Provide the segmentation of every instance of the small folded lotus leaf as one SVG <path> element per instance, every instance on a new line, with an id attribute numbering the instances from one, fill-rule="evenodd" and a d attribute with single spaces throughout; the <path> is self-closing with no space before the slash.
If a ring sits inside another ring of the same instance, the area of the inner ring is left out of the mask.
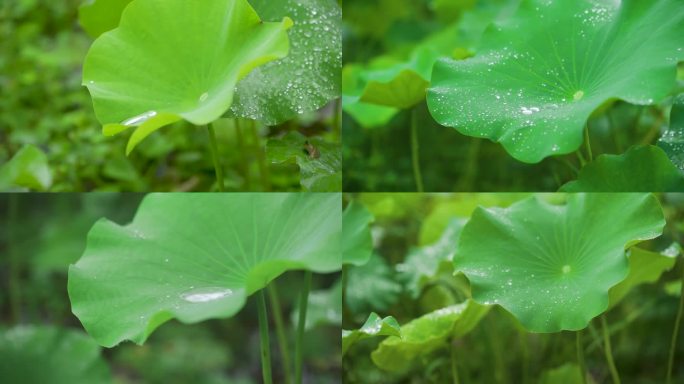
<path id="1" fill-rule="evenodd" d="M 265 287 L 272 279 L 289 270 L 301 269 L 325 273 L 341 270 L 341 211 L 340 194 L 236 193 L 227 195 L 197 194 L 152 194 L 145 197 L 132 223 L 123 227 L 103 219 L 96 223 L 88 235 L 87 248 L 80 260 L 69 268 L 68 289 L 73 311 L 90 335 L 103 346 L 110 347 L 124 340 L 142 344 L 157 327 L 173 317 L 184 323 L 193 323 L 212 318 L 226 318 L 232 316 L 242 308 L 248 296 Z"/>
<path id="2" fill-rule="evenodd" d="M 658 141 L 657 145 L 663 149 L 672 162 L 676 165 L 679 170 L 684 172 L 684 93 L 675 98 L 671 111 L 669 128 L 665 132 Z"/>
<path id="3" fill-rule="evenodd" d="M 370 315 L 362 327 L 357 330 L 342 330 L 342 352 L 344 356 L 350 347 L 358 341 L 364 339 L 377 336 L 400 336 L 400 326 L 394 317 L 390 316 L 383 318 L 373 312 Z"/>
<path id="4" fill-rule="evenodd" d="M 32 145 L 27 145 L 19 150 L 11 159 L 0 167 L 0 191 L 11 191 L 18 188 L 26 188 L 41 191 L 47 190 L 52 184 L 52 172 L 49 166 L 46 154 L 38 148 Z"/>
<path id="5" fill-rule="evenodd" d="M 631 148 L 626 152 L 620 155 L 601 155 L 593 162 L 585 166 L 580 172 L 577 180 L 568 183 L 562 186 L 560 190 L 566 192 L 684 192 L 684 173 L 677 169 L 662 149 L 655 146 L 636 146 Z"/>
<path id="6" fill-rule="evenodd" d="M 641 241 L 654 238 L 660 235 L 665 224 L 663 213 L 658 200 L 652 194 L 568 194 L 566 205 L 552 205 L 535 197 L 524 200 L 506 208 L 477 209 L 462 231 L 454 259 L 454 267 L 470 280 L 473 300 L 485 304 L 498 304 L 512 314 L 530 332 L 549 333 L 564 330 L 577 330 L 585 328 L 590 320 L 607 309 L 609 302 L 608 290 L 626 278 L 629 270 L 625 249 Z"/>
<path id="7" fill-rule="evenodd" d="M 103 34 L 94 42 L 86 57 L 83 72 L 83 83 L 90 91 L 98 120 L 103 124 L 105 135 L 112 135 L 137 126 L 127 146 L 128 154 L 144 138 L 161 127 L 183 119 L 195 125 L 204 125 L 212 122 L 224 114 L 231 106 L 237 82 L 257 67 L 286 56 L 289 49 L 287 31 L 292 25 L 292 19 L 286 18 L 281 22 L 262 22 L 246 0 L 210 0 L 198 1 L 176 0 L 134 0 L 124 9 L 119 27 Z"/>
<path id="8" fill-rule="evenodd" d="M 342 83 L 343 93 L 342 102 L 343 110 L 351 116 L 360 125 L 365 128 L 372 128 L 382 126 L 386 124 L 399 112 L 398 108 L 389 107 L 367 103 L 359 101 L 359 96 L 363 90 L 363 83 L 360 76 L 364 69 L 361 66 L 352 64 L 344 67 L 342 73 Z"/>
<path id="9" fill-rule="evenodd" d="M 673 268 L 675 264 L 678 252 L 672 252 L 667 250 L 662 253 L 658 253 L 649 251 L 635 247 L 628 249 L 629 273 L 624 280 L 609 290 L 610 307 L 617 305 L 630 291 L 633 287 L 646 283 L 652 283 L 657 281 L 664 272 Z"/>
<path id="10" fill-rule="evenodd" d="M 232 115 L 257 120 L 267 125 L 275 125 L 291 119 L 300 114 L 316 110 L 340 96 L 340 73 L 342 66 L 342 39 L 341 29 L 342 11 L 336 0 L 249 0 L 262 19 L 269 21 L 277 21 L 289 16 L 295 23 L 289 32 L 290 42 L 290 53 L 286 58 L 269 63 L 256 69 L 237 84 L 234 103 L 231 108 Z"/>
<path id="11" fill-rule="evenodd" d="M 684 8 L 679 0 L 622 0 L 524 0 L 512 17 L 494 24 L 484 34 L 475 57 L 460 61 L 442 59 L 435 64 L 427 99 L 431 114 L 440 124 L 455 128 L 465 135 L 489 139 L 501 143 L 511 156 L 523 162 L 536 163 L 549 156 L 569 153 L 578 149 L 582 143 L 584 126 L 592 112 L 607 101 L 618 98 L 634 104 L 652 104 L 665 98 L 674 89 L 677 62 L 684 59 Z"/>
<path id="12" fill-rule="evenodd" d="M 440 309 L 422 316 L 402 326 L 400 336 L 392 336 L 385 339 L 371 355 L 372 360 L 379 368 L 389 371 L 401 372 L 410 368 L 418 356 L 426 354 L 445 346 L 453 339 L 462 337 L 471 331 L 488 312 L 491 307 L 481 305 L 471 300 L 467 300 L 466 302 Z"/>
<path id="13" fill-rule="evenodd" d="M 79 7 L 79 22 L 84 29 L 91 37 L 96 38 L 105 32 L 115 28 L 119 25 L 122 12 L 125 8 L 132 0 L 89 0 Z"/>
<path id="14" fill-rule="evenodd" d="M 101 355 L 101 349 L 92 339 L 82 332 L 49 326 L 20 326 L 10 329 L 0 329 L 0 377 L 3 383 L 40 383 L 63 384 L 77 384 L 108 383 L 112 382 L 110 372 L 106 362 Z"/>
<path id="15" fill-rule="evenodd" d="M 358 266 L 366 264 L 372 255 L 373 247 L 370 225 L 374 220 L 374 216 L 366 209 L 362 203 L 352 200 L 345 209 L 343 215 L 343 263 Z"/>

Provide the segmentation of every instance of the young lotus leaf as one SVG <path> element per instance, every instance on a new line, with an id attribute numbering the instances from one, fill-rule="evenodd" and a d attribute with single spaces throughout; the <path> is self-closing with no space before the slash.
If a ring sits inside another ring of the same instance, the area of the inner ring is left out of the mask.
<path id="1" fill-rule="evenodd" d="M 376 336 L 400 336 L 400 326 L 394 317 L 390 316 L 383 318 L 372 312 L 362 327 L 357 330 L 342 330 L 342 351 L 343 355 L 347 352 L 350 347 L 358 341 L 364 339 Z"/>
<path id="2" fill-rule="evenodd" d="M 343 263 L 358 266 L 366 264 L 372 255 L 373 247 L 370 225 L 374 220 L 374 216 L 360 203 L 356 201 L 352 201 L 345 209 L 343 215 Z"/>
<path id="3" fill-rule="evenodd" d="M 266 149 L 268 159 L 273 163 L 286 163 L 291 161 L 296 162 L 300 169 L 300 183 L 307 191 L 318 192 L 327 192 L 340 191 L 342 183 L 342 159 L 340 143 L 330 143 L 318 137 L 308 138 L 298 132 L 290 132 L 282 138 L 269 140 Z"/>
<path id="4" fill-rule="evenodd" d="M 443 125 L 455 128 L 465 135 L 490 139 L 501 143 L 513 157 L 523 162 L 536 163 L 548 156 L 573 152 L 580 147 L 586 122 L 591 113 L 607 100 L 618 98 L 634 104 L 651 104 L 664 98 L 674 87 L 677 61 L 684 59 L 684 8 L 679 0 L 656 0 L 652 1 L 630 0 L 524 0 L 514 16 L 495 24 L 484 33 L 476 57 L 462 61 L 444 59 L 437 62 L 433 70 L 431 87 L 428 92 L 428 106 L 433 117 Z"/>
<path id="5" fill-rule="evenodd" d="M 28 145 L 19 150 L 14 157 L 0 167 L 0 191 L 4 191 L 13 190 L 19 188 L 27 188 L 39 191 L 45 191 L 52 185 L 52 173 L 49 167 L 47 156 L 39 149 L 32 145 Z"/>
<path id="6" fill-rule="evenodd" d="M 665 224 L 662 210 L 655 196 L 648 194 L 570 194 L 566 205 L 553 205 L 534 197 L 521 201 L 507 208 L 477 209 L 462 231 L 454 259 L 455 269 L 464 273 L 471 283 L 473 299 L 479 303 L 500 305 L 518 319 L 528 331 L 543 333 L 583 329 L 595 317 L 607 309 L 609 302 L 608 290 L 624 279 L 629 271 L 628 262 L 624 252 L 626 248 L 639 242 L 659 236 Z"/>
<path id="7" fill-rule="evenodd" d="M 79 7 L 79 22 L 84 29 L 91 37 L 96 38 L 105 32 L 115 28 L 119 25 L 122 12 L 125 8 L 133 0 L 89 0 Z"/>
<path id="8" fill-rule="evenodd" d="M 379 368 L 389 371 L 401 372 L 410 368 L 418 356 L 429 353 L 446 345 L 452 339 L 462 337 L 471 331 L 488 312 L 491 307 L 481 305 L 471 300 L 467 300 L 466 302 L 440 309 L 420 317 L 402 326 L 400 336 L 392 336 L 385 339 L 371 355 L 372 360 Z"/>
<path id="9" fill-rule="evenodd" d="M 582 168 L 576 181 L 572 181 L 562 186 L 560 191 L 571 192 L 679 192 L 684 191 L 684 174 L 674 166 L 663 150 L 655 146 L 637 146 L 629 149 L 626 153 L 619 155 L 601 155 L 593 162 Z"/>
<path id="10" fill-rule="evenodd" d="M 82 332 L 47 326 L 20 326 L 12 329 L 0 329 L 0 377 L 3 383 L 33 383 L 78 384 L 108 383 L 112 381 L 109 369 L 105 361 L 101 356 L 100 347 L 90 338 Z"/>
<path id="11" fill-rule="evenodd" d="M 339 75 L 342 65 L 342 57 L 341 26 L 342 12 L 336 0 L 249 0 L 262 19 L 269 21 L 277 21 L 289 16 L 295 22 L 289 33 L 291 49 L 289 55 L 285 58 L 257 68 L 237 84 L 234 103 L 230 111 L 236 116 L 258 120 L 267 125 L 274 125 L 291 119 L 299 114 L 316 110 L 332 100 L 340 96 L 340 80 Z"/>
<path id="12" fill-rule="evenodd" d="M 672 107 L 670 118 L 670 125 L 668 129 L 658 141 L 658 146 L 662 148 L 673 163 L 677 166 L 680 171 L 684 171 L 684 94 L 683 94 L 676 97 Z"/>
<path id="13" fill-rule="evenodd" d="M 331 272 L 341 269 L 341 211 L 339 194 L 286 194 L 250 193 L 223 195 L 201 194 L 176 195 L 172 194 L 151 194 L 143 200 L 132 223 L 122 227 L 106 220 L 99 221 L 89 233 L 86 251 L 80 260 L 69 268 L 68 289 L 73 311 L 90 335 L 101 345 L 110 347 L 126 339 L 142 344 L 154 329 L 171 318 L 187 323 L 195 323 L 206 319 L 231 317 L 241 309 L 247 297 L 287 270 L 304 269 L 316 272 Z"/>
<path id="14" fill-rule="evenodd" d="M 413 298 L 417 298 L 425 284 L 438 274 L 441 266 L 446 263 L 451 264 L 453 256 L 455 252 L 458 239 L 466 220 L 456 218 L 451 220 L 438 241 L 433 244 L 411 250 L 404 263 L 397 265 L 397 269 L 406 280 L 406 284 Z"/>
<path id="15" fill-rule="evenodd" d="M 175 0 L 136 0 L 127 6 L 122 15 L 119 27 L 100 36 L 93 44 L 85 60 L 83 72 L 83 83 L 90 91 L 98 120 L 105 125 L 104 134 L 112 135 L 137 126 L 127 145 L 128 153 L 142 140 L 157 129 L 182 119 L 196 125 L 211 123 L 225 113 L 232 105 L 235 85 L 255 68 L 268 62 L 285 57 L 289 49 L 287 30 L 293 23 L 287 17 L 281 22 L 262 22 L 246 0 L 211 0 L 197 1 Z"/>
<path id="16" fill-rule="evenodd" d="M 652 252 L 635 247 L 628 250 L 629 273 L 624 280 L 609 290 L 609 299 L 611 308 L 618 304 L 629 292 L 632 288 L 640 284 L 656 282 L 664 272 L 673 268 L 676 261 L 676 257 L 678 253 L 671 254 L 667 252 L 659 253 Z"/>

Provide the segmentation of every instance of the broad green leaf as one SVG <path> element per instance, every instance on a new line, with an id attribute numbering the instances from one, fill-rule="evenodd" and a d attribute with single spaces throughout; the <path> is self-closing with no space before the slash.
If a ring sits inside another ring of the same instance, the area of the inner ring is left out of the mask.
<path id="1" fill-rule="evenodd" d="M 290 132 L 281 139 L 270 139 L 267 144 L 266 152 L 269 160 L 274 163 L 296 162 L 300 169 L 300 183 L 305 190 L 315 192 L 332 192 L 341 190 L 342 178 L 342 158 L 340 144 L 328 142 L 319 137 L 308 138 L 298 132 Z"/>
<path id="2" fill-rule="evenodd" d="M 684 171 L 684 93 L 675 98 L 672 108 L 670 118 L 670 126 L 658 141 L 658 146 L 663 149 L 673 163 L 677 166 L 680 171 Z"/>
<path id="3" fill-rule="evenodd" d="M 455 128 L 465 135 L 489 139 L 501 143 L 514 158 L 527 163 L 536 163 L 549 156 L 569 153 L 578 149 L 582 143 L 584 127 L 590 114 L 608 100 L 618 98 L 634 104 L 652 104 L 665 98 L 675 85 L 676 63 L 684 58 L 684 45 L 680 37 L 684 34 L 684 8 L 679 0 L 656 0 L 652 1 L 630 0 L 525 0 L 513 16 L 490 27 L 482 38 L 476 57 L 462 61 L 444 59 L 437 62 L 433 70 L 431 87 L 428 93 L 428 104 L 431 114 L 440 124 Z"/>
<path id="4" fill-rule="evenodd" d="M 383 318 L 373 312 L 370 315 L 362 327 L 357 330 L 342 330 L 342 352 L 344 356 L 350 347 L 358 341 L 364 339 L 376 336 L 400 336 L 400 326 L 394 317 L 390 316 Z"/>
<path id="5" fill-rule="evenodd" d="M 463 303 L 440 309 L 422 316 L 402 326 L 400 336 L 394 336 L 386 338 L 371 355 L 372 360 L 379 368 L 389 371 L 404 371 L 411 367 L 418 356 L 426 354 L 444 346 L 453 339 L 462 337 L 471 331 L 487 313 L 491 307 L 481 305 L 469 300 Z"/>
<path id="6" fill-rule="evenodd" d="M 347 279 L 345 289 L 345 303 L 352 312 L 357 314 L 370 312 L 374 310 L 379 311 L 387 310 L 391 306 L 396 303 L 401 292 L 401 285 L 395 281 L 393 271 L 381 256 L 373 254 L 366 264 L 359 266 L 350 266 L 348 270 Z"/>
<path id="7" fill-rule="evenodd" d="M 32 145 L 27 145 L 21 149 L 6 163 L 0 166 L 0 191 L 5 191 L 20 188 L 26 188 L 41 191 L 47 190 L 52 185 L 52 173 L 49 167 L 47 156 L 39 149 Z"/>
<path id="8" fill-rule="evenodd" d="M 68 289 L 73 311 L 91 336 L 101 345 L 110 347 L 126 339 L 142 344 L 154 329 L 173 317 L 184 323 L 193 323 L 212 318 L 228 318 L 239 311 L 249 295 L 263 288 L 272 280 L 287 270 L 305 269 L 317 272 L 331 272 L 341 269 L 341 211 L 339 194 L 234 193 L 225 195 L 199 194 L 152 194 L 145 197 L 132 223 L 122 227 L 106 220 L 99 221 L 89 233 L 86 251 L 80 260 L 69 268 Z"/>
<path id="9" fill-rule="evenodd" d="M 333 325 L 338 327 L 342 325 L 342 282 L 339 278 L 330 289 L 320 290 L 310 292 L 308 299 L 307 312 L 305 327 L 306 331 L 318 326 Z M 291 313 L 292 324 L 298 324 L 299 314 L 299 305 Z"/>
<path id="10" fill-rule="evenodd" d="M 343 263 L 359 266 L 366 264 L 372 255 L 373 247 L 370 225 L 374 220 L 374 216 L 366 209 L 362 203 L 352 200 L 345 209 L 343 215 Z"/>
<path id="11" fill-rule="evenodd" d="M 236 116 L 258 120 L 267 125 L 274 125 L 291 119 L 300 114 L 316 110 L 332 100 L 340 96 L 340 73 L 342 65 L 342 55 L 341 26 L 342 12 L 336 0 L 249 0 L 252 5 L 263 20 L 277 21 L 289 16 L 295 23 L 289 32 L 291 47 L 289 55 L 283 59 L 269 63 L 256 69 L 237 84 L 234 103 L 230 111 Z"/>
<path id="12" fill-rule="evenodd" d="M 444 263 L 451 264 L 453 256 L 455 253 L 458 239 L 460 235 L 461 231 L 467 220 L 460 218 L 452 218 L 439 240 L 433 244 L 417 248 L 412 249 L 404 262 L 396 267 L 400 274 L 406 281 L 407 287 L 413 298 L 417 298 L 420 294 L 425 284 L 432 278 L 437 275 L 440 268 Z"/>
<path id="13" fill-rule="evenodd" d="M 511 313 L 530 332 L 550 333 L 565 330 L 578 330 L 586 327 L 590 320 L 607 309 L 609 302 L 608 290 L 626 278 L 630 269 L 624 250 L 641 241 L 654 238 L 660 235 L 665 224 L 662 210 L 655 196 L 648 194 L 568 194 L 567 205 L 552 205 L 534 196 L 506 208 L 477 209 L 462 231 L 454 259 L 455 269 L 464 273 L 471 283 L 473 299 L 479 303 L 499 305 Z"/>
<path id="14" fill-rule="evenodd" d="M 593 384 L 594 380 L 590 377 L 586 380 L 582 380 L 582 374 L 580 368 L 575 364 L 571 363 L 567 363 L 559 367 L 552 369 L 546 370 L 542 375 L 539 382 L 541 384 Z"/>
<path id="15" fill-rule="evenodd" d="M 674 166 L 662 149 L 655 146 L 637 146 L 631 148 L 622 155 L 601 155 L 593 162 L 582 168 L 576 181 L 572 181 L 562 186 L 560 190 L 566 192 L 679 192 L 684 191 L 684 174 Z"/>
<path id="16" fill-rule="evenodd" d="M 53 326 L 19 326 L 11 329 L 0 329 L 0 377 L 4 383 L 26 383 L 77 384 L 110 383 L 112 378 L 108 367 L 101 355 L 100 347 L 88 336 L 79 331 L 58 328 Z"/>
<path id="17" fill-rule="evenodd" d="M 96 38 L 102 34 L 117 27 L 119 24 L 122 12 L 125 8 L 132 0 L 89 0 L 79 7 L 79 22 L 84 29 L 91 37 Z"/>
<path id="18" fill-rule="evenodd" d="M 635 247 L 632 247 L 628 252 L 629 273 L 625 279 L 613 287 L 609 291 L 609 297 L 610 307 L 617 305 L 629 292 L 634 287 L 641 284 L 656 282 L 664 272 L 672 269 L 675 264 L 677 254 L 671 255 L 666 252 L 660 253 L 652 252 Z"/>
<path id="19" fill-rule="evenodd" d="M 342 82 L 343 94 L 342 103 L 344 111 L 354 118 L 355 121 L 364 128 L 372 128 L 382 126 L 386 124 L 399 112 L 399 108 L 395 108 L 372 104 L 359 101 L 359 96 L 363 90 L 363 82 L 361 79 L 362 67 L 357 65 L 347 65 L 343 68 L 342 75 Z"/>
<path id="20" fill-rule="evenodd" d="M 112 135 L 137 126 L 127 146 L 128 154 L 143 139 L 161 127 L 183 119 L 195 125 L 203 125 L 213 122 L 226 112 L 232 104 L 236 84 L 255 68 L 286 56 L 289 49 L 287 30 L 293 24 L 289 17 L 278 23 L 262 21 L 246 0 L 211 0 L 197 1 L 175 0 L 136 0 L 127 6 L 122 15 L 119 27 L 100 36 L 93 44 L 86 57 L 83 72 L 83 83 L 90 91 L 98 120 L 103 124 L 105 135 Z"/>

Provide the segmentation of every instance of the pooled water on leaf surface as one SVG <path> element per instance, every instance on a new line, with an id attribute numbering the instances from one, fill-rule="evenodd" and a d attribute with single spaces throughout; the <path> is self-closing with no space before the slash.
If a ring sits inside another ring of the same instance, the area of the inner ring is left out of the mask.
<path id="1" fill-rule="evenodd" d="M 234 293 L 231 289 L 216 287 L 204 287 L 190 290 L 181 294 L 181 298 L 189 302 L 196 303 L 200 303 L 212 301 L 224 298 L 232 295 Z"/>
<path id="2" fill-rule="evenodd" d="M 127 126 L 136 126 L 140 125 L 144 123 L 151 118 L 157 115 L 157 111 L 149 111 L 144 113 L 125 120 L 121 123 L 122 125 Z"/>

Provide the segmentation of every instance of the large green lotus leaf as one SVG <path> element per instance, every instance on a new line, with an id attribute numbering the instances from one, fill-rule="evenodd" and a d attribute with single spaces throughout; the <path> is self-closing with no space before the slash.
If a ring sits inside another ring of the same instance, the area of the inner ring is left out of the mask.
<path id="1" fill-rule="evenodd" d="M 41 191 L 47 190 L 52 185 L 52 173 L 49 167 L 47 156 L 41 150 L 36 147 L 31 145 L 27 145 L 21 149 L 6 163 L 0 166 L 0 191 L 7 191 L 19 188 L 26 188 Z"/>
<path id="2" fill-rule="evenodd" d="M 665 252 L 661 253 L 652 252 L 635 247 L 628 250 L 629 273 L 624 280 L 609 290 L 609 295 L 610 307 L 617 305 L 630 291 L 635 286 L 646 283 L 653 283 L 657 281 L 663 273 L 673 268 L 675 264 L 678 252 L 674 253 Z"/>
<path id="3" fill-rule="evenodd" d="M 286 56 L 289 49 L 287 30 L 293 23 L 287 18 L 278 23 L 262 21 L 246 0 L 210 0 L 198 1 L 176 0 L 134 0 L 123 12 L 119 27 L 100 36 L 93 44 L 86 57 L 83 72 L 83 83 L 90 91 L 98 120 L 105 125 L 104 133 L 109 136 L 137 126 L 126 149 L 128 153 L 144 138 L 161 127 L 183 119 L 198 126 L 211 123 L 225 113 L 232 104 L 236 83 L 257 67 Z"/>
<path id="4" fill-rule="evenodd" d="M 262 19 L 275 22 L 289 16 L 295 23 L 289 33 L 291 47 L 289 55 L 285 58 L 265 65 L 256 69 L 237 84 L 234 103 L 231 109 L 232 113 L 237 116 L 258 120 L 267 125 L 274 125 L 291 119 L 299 114 L 316 110 L 332 100 L 340 96 L 340 73 L 342 65 L 342 48 L 341 27 L 342 11 L 336 0 L 249 0 Z"/>
<path id="5" fill-rule="evenodd" d="M 358 266 L 366 264 L 372 255 L 373 247 L 370 225 L 374 220 L 374 216 L 365 208 L 363 204 L 353 199 L 345 209 L 343 215 L 343 263 Z"/>
<path id="6" fill-rule="evenodd" d="M 364 313 L 364 314 L 374 310 L 379 311 L 384 311 L 397 302 L 402 289 L 401 285 L 394 279 L 393 269 L 389 267 L 384 259 L 377 254 L 373 254 L 365 265 L 357 266 L 350 266 L 347 270 L 347 279 L 345 287 L 345 303 L 350 310 L 355 314 Z"/>
<path id="7" fill-rule="evenodd" d="M 90 338 L 82 332 L 49 326 L 19 326 L 11 329 L 0 329 L 0 377 L 3 383 L 12 383 L 35 384 L 43 383 L 62 384 L 78 384 L 111 383 L 111 374 L 105 361 L 101 356 L 100 347 Z"/>
<path id="8" fill-rule="evenodd" d="M 622 155 L 601 155 L 593 162 L 582 168 L 576 181 L 572 181 L 562 186 L 560 190 L 568 192 L 684 192 L 684 173 L 675 167 L 663 150 L 655 146 L 637 146 L 631 148 Z"/>
<path id="9" fill-rule="evenodd" d="M 132 0 L 89 0 L 79 7 L 79 22 L 84 29 L 91 37 L 96 38 L 105 32 L 115 28 L 119 25 L 122 12 L 125 8 Z"/>
<path id="10" fill-rule="evenodd" d="M 264 287 L 273 279 L 287 270 L 305 269 L 317 272 L 331 272 L 341 269 L 341 211 L 339 194 L 234 193 L 225 195 L 199 194 L 151 194 L 143 200 L 132 223 L 122 227 L 106 220 L 99 221 L 89 233 L 86 250 L 80 260 L 69 268 L 68 288 L 73 311 L 90 335 L 102 345 L 110 347 L 126 339 L 142 344 L 155 328 L 173 317 L 185 323 L 192 323 L 211 318 L 224 318 L 232 316 L 242 308 L 248 295 Z"/>
<path id="11" fill-rule="evenodd" d="M 672 108 L 670 118 L 670 126 L 658 141 L 658 146 L 663 149 L 673 163 L 677 166 L 680 171 L 684 171 L 684 93 L 675 98 Z"/>
<path id="12" fill-rule="evenodd" d="M 465 135 L 490 139 L 501 143 L 512 156 L 523 162 L 536 163 L 548 156 L 570 153 L 578 149 L 582 142 L 584 126 L 590 114 L 607 100 L 618 98 L 634 104 L 651 104 L 662 99 L 675 87 L 676 62 L 683 59 L 684 11 L 680 0 L 656 0 L 652 1 L 630 0 L 525 0 L 513 16 L 490 27 L 482 39 L 476 57 L 462 61 L 444 59 L 436 62 L 432 76 L 432 85 L 428 92 L 428 105 L 434 118 L 443 125 L 455 128 Z"/>
<path id="13" fill-rule="evenodd" d="M 400 336 L 392 336 L 385 339 L 371 355 L 372 360 L 379 368 L 389 371 L 404 371 L 412 366 L 418 356 L 429 353 L 446 345 L 452 338 L 460 338 L 470 332 L 489 311 L 490 306 L 483 306 L 471 300 L 467 300 L 466 302 L 440 309 L 422 316 L 402 326 Z"/>
<path id="14" fill-rule="evenodd" d="M 414 298 L 418 297 L 426 283 L 431 279 L 438 274 L 441 265 L 447 263 L 451 264 L 456 248 L 461 231 L 467 220 L 462 218 L 452 218 L 438 241 L 429 245 L 413 249 L 409 253 L 404 262 L 396 267 L 400 274 L 405 280 L 409 291 Z"/>
<path id="15" fill-rule="evenodd" d="M 525 328 L 532 332 L 557 332 L 563 330 L 578 330 L 584 328 L 592 318 L 605 311 L 609 304 L 608 290 L 627 277 L 629 269 L 624 249 L 641 241 L 659 236 L 665 224 L 662 210 L 655 196 L 648 194 L 598 194 L 568 194 L 567 205 L 552 205 L 536 197 L 529 198 L 506 208 L 477 209 L 462 231 L 454 259 L 455 269 L 464 273 L 471 283 L 473 299 L 479 303 L 500 305 L 518 319 Z"/>
<path id="16" fill-rule="evenodd" d="M 361 79 L 361 75 L 364 70 L 360 65 L 346 65 L 342 71 L 342 87 L 343 91 L 342 104 L 344 111 L 354 118 L 355 121 L 364 128 L 372 128 L 385 125 L 399 112 L 398 108 L 389 107 L 367 103 L 359 101 L 359 96 L 363 90 L 363 82 Z"/>
<path id="17" fill-rule="evenodd" d="M 298 132 L 290 132 L 283 137 L 276 139 L 270 139 L 267 144 L 266 153 L 269 160 L 273 163 L 285 163 L 293 161 L 300 167 L 300 183 L 305 190 L 315 192 L 334 192 L 342 190 L 342 157 L 340 144 L 328 142 L 319 137 L 308 138 Z"/>
<path id="18" fill-rule="evenodd" d="M 364 339 L 377 336 L 400 336 L 400 326 L 394 317 L 390 316 L 383 318 L 373 312 L 370 315 L 362 327 L 357 330 L 342 330 L 342 351 L 343 355 L 347 352 L 350 347 L 358 341 Z"/>

